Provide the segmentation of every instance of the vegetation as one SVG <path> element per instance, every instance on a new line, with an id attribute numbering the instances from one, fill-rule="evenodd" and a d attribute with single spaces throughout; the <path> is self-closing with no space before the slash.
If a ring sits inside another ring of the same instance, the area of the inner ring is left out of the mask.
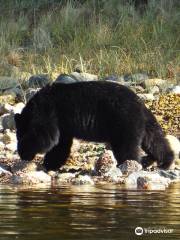
<path id="1" fill-rule="evenodd" d="M 83 70 L 103 76 L 115 73 L 119 74 L 141 72 L 145 71 L 154 77 L 173 78 L 177 77 L 179 69 L 180 56 L 179 52 L 180 46 L 179 36 L 180 14 L 180 5 L 178 0 L 150 0 L 148 5 L 145 9 L 135 8 L 131 1 L 115 0 L 91 0 L 87 1 L 43 0 L 0 0 L 0 52 L 1 56 L 0 65 L 0 74 L 6 74 L 3 65 L 8 64 L 19 67 L 21 71 L 33 73 L 48 73 L 53 78 L 62 73 L 67 73 L 73 71 L 76 66 L 80 64 Z"/>

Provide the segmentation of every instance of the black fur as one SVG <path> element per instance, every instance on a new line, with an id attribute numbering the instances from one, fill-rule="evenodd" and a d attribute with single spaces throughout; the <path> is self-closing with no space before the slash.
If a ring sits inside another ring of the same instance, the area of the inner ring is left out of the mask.
<path id="1" fill-rule="evenodd" d="M 70 152 L 73 137 L 89 141 L 104 142 L 110 143 L 115 157 L 119 165 L 128 159 L 133 159 L 139 161 L 139 147 L 141 146 L 146 151 L 153 161 L 157 160 L 159 167 L 168 168 L 173 159 L 173 154 L 165 138 L 161 128 L 153 115 L 140 100 L 135 93 L 126 87 L 112 82 L 92 82 L 83 82 L 68 84 L 57 84 L 49 85 L 40 90 L 26 105 L 21 114 L 16 114 L 15 118 L 17 130 L 18 148 L 18 152 L 21 158 L 25 160 L 32 160 L 37 153 L 46 153 L 44 161 L 44 165 L 48 170 L 53 169 L 57 169 L 64 164 Z M 145 160 L 144 165 L 147 165 Z"/>

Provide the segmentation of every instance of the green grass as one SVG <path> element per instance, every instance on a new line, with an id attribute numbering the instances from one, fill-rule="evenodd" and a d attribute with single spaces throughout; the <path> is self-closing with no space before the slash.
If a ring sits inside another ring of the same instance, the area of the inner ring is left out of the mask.
<path id="1" fill-rule="evenodd" d="M 179 69 L 180 55 L 180 36 L 179 32 L 180 20 L 180 5 L 178 1 L 166 0 L 151 0 L 147 10 L 143 15 L 134 9 L 133 5 L 125 4 L 120 0 L 78 1 L 38 0 L 40 1 L 26 0 L 10 0 L 4 1 L 0 0 L 1 7 L 0 14 L 0 52 L 1 56 L 0 65 L 0 74 L 6 74 L 2 66 L 7 63 L 18 66 L 22 71 L 26 71 L 32 74 L 41 73 L 48 73 L 54 79 L 58 74 L 71 72 L 77 64 L 82 65 L 84 70 L 102 76 L 110 74 L 119 74 L 141 72 L 147 72 L 153 77 L 157 77 L 177 79 Z"/>

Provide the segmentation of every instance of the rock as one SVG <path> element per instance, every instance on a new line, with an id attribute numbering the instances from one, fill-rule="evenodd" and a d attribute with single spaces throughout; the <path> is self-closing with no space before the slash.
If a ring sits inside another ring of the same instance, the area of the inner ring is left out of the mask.
<path id="1" fill-rule="evenodd" d="M 180 86 L 178 85 L 176 86 L 174 86 L 168 89 L 167 90 L 168 93 L 180 94 Z"/>
<path id="2" fill-rule="evenodd" d="M 27 102 L 40 90 L 40 88 L 32 89 L 34 88 L 29 88 L 25 93 L 25 98 Z"/>
<path id="3" fill-rule="evenodd" d="M 4 174 L 8 174 L 11 175 L 13 174 L 0 166 L 0 175 Z"/>
<path id="4" fill-rule="evenodd" d="M 14 142 L 16 142 L 16 134 L 8 129 L 6 130 L 5 130 L 3 135 L 2 135 L 1 139 L 4 144 L 8 144 Z"/>
<path id="5" fill-rule="evenodd" d="M 174 152 L 175 158 L 175 159 L 179 159 L 180 157 L 180 142 L 175 136 L 171 135 L 166 135 L 166 139 L 167 139 L 173 152 Z"/>
<path id="6" fill-rule="evenodd" d="M 15 87 L 19 86 L 19 84 L 18 80 L 11 77 L 4 76 L 0 76 L 0 91 L 4 91 L 8 89 L 11 89 Z"/>
<path id="7" fill-rule="evenodd" d="M 25 107 L 25 104 L 22 102 L 17 103 L 16 105 L 14 105 L 13 109 L 13 113 L 16 114 L 17 113 L 21 113 L 23 108 Z"/>
<path id="8" fill-rule="evenodd" d="M 0 102 L 0 116 L 10 112 L 13 111 L 13 106 L 7 103 L 1 104 Z"/>
<path id="9" fill-rule="evenodd" d="M 90 176 L 86 175 L 79 175 L 78 177 L 74 178 L 71 180 L 72 184 L 79 185 L 86 185 L 86 184 L 90 185 L 94 185 L 94 183 Z"/>
<path id="10" fill-rule="evenodd" d="M 142 169 L 142 165 L 136 161 L 134 160 L 126 160 L 124 163 L 119 166 L 120 169 L 123 174 L 129 174 L 133 172 L 140 171 Z"/>
<path id="11" fill-rule="evenodd" d="M 0 116 L 0 133 L 3 132 L 2 119 Z"/>
<path id="12" fill-rule="evenodd" d="M 155 100 L 155 96 L 154 98 L 153 94 L 149 93 L 144 94 L 146 93 L 142 94 L 140 94 L 140 93 L 136 95 L 140 96 L 138 97 L 144 101 L 151 101 Z"/>
<path id="13" fill-rule="evenodd" d="M 11 179 L 11 182 L 14 184 L 23 184 L 30 185 L 43 184 L 41 183 L 46 184 L 50 184 L 51 182 L 51 177 L 49 175 L 42 171 L 29 171 L 31 172 L 27 172 L 23 173 L 25 172 L 20 173 L 17 175 L 13 175 Z"/>
<path id="14" fill-rule="evenodd" d="M 69 183 L 73 180 L 72 179 L 76 177 L 76 173 L 72 173 L 66 172 L 68 173 L 62 173 L 58 174 L 57 182 L 60 183 Z"/>
<path id="15" fill-rule="evenodd" d="M 130 86 L 130 87 L 134 92 L 138 94 L 141 93 L 141 94 L 145 92 L 145 89 L 143 87 L 139 86 Z"/>
<path id="16" fill-rule="evenodd" d="M 153 95 L 161 93 L 160 92 L 160 90 L 158 86 L 154 86 L 149 89 L 149 93 Z"/>
<path id="17" fill-rule="evenodd" d="M 76 152 L 80 151 L 81 145 L 80 140 L 74 138 L 73 141 L 73 143 L 71 149 L 71 153 L 73 154 L 74 153 L 78 153 Z"/>
<path id="18" fill-rule="evenodd" d="M 140 171 L 131 173 L 125 180 L 126 187 L 129 188 L 136 188 L 154 190 L 163 190 L 170 184 L 171 180 L 168 178 L 162 176 L 157 172 L 152 172 L 142 171 L 142 170 Z"/>
<path id="19" fill-rule="evenodd" d="M 52 177 L 56 177 L 57 175 L 57 173 L 56 172 L 51 170 L 51 171 L 48 172 L 48 175 Z"/>
<path id="20" fill-rule="evenodd" d="M 73 77 L 66 74 L 60 74 L 56 79 L 54 82 L 55 83 L 67 83 L 65 84 L 77 82 L 79 81 L 75 78 L 73 78 Z"/>
<path id="21" fill-rule="evenodd" d="M 123 76 L 111 75 L 109 76 L 108 76 L 102 79 L 104 81 L 112 81 L 120 83 L 124 85 L 125 84 L 124 77 Z"/>
<path id="22" fill-rule="evenodd" d="M 1 117 L 2 125 L 2 126 L 4 130 L 8 129 L 13 130 L 15 129 L 15 125 L 14 114 L 13 112 L 5 114 Z"/>
<path id="23" fill-rule="evenodd" d="M 11 169 L 13 173 L 20 172 L 18 171 L 23 172 L 27 172 L 25 173 L 29 172 L 32 172 L 33 170 L 33 172 L 37 170 L 37 164 L 35 162 L 31 162 L 20 160 L 15 164 L 13 165 Z"/>
<path id="24" fill-rule="evenodd" d="M 150 88 L 154 86 L 159 86 L 159 87 L 167 84 L 167 81 L 163 80 L 164 79 L 155 78 L 153 79 L 145 79 L 141 84 L 142 87 L 145 88 Z"/>
<path id="25" fill-rule="evenodd" d="M 0 103 L 2 104 L 6 104 L 7 103 L 13 105 L 14 105 L 15 101 L 15 97 L 11 95 L 3 95 L 1 96 L 0 97 Z"/>
<path id="26" fill-rule="evenodd" d="M 164 177 L 168 178 L 172 180 L 176 180 L 180 179 L 180 170 L 165 170 L 167 171 L 163 170 L 159 170 L 159 174 Z"/>
<path id="27" fill-rule="evenodd" d="M 91 74 L 87 73 L 83 72 L 85 73 L 72 72 L 69 76 L 76 80 L 77 81 L 94 81 L 98 80 L 98 76 L 96 75 Z"/>
<path id="28" fill-rule="evenodd" d="M 111 150 L 105 150 L 105 151 L 97 161 L 95 165 L 95 171 L 99 174 L 97 175 L 103 176 L 109 172 L 112 168 L 116 168 L 117 162 L 115 159 L 113 154 Z"/>
<path id="29" fill-rule="evenodd" d="M 4 113 L 9 111 L 9 113 L 3 114 L 1 117 L 1 121 L 2 127 L 5 131 L 7 129 L 14 130 L 15 128 L 15 124 L 14 115 L 17 113 L 21 113 L 21 112 L 25 105 L 23 103 L 19 103 L 14 106 L 12 106 L 8 104 L 4 104 L 1 109 L 1 113 Z"/>
<path id="30" fill-rule="evenodd" d="M 137 187 L 138 189 L 142 189 L 147 190 L 145 189 L 149 190 L 150 187 L 148 179 L 145 177 L 138 177 L 137 180 Z"/>
<path id="31" fill-rule="evenodd" d="M 4 150 L 5 146 L 5 145 L 0 139 L 0 151 Z"/>
<path id="32" fill-rule="evenodd" d="M 3 95 L 11 95 L 18 101 L 24 101 L 24 91 L 21 89 L 23 88 L 17 87 L 13 88 L 7 90 L 3 92 Z"/>
<path id="33" fill-rule="evenodd" d="M 105 175 L 103 176 L 108 178 L 108 181 L 115 182 L 115 183 L 122 182 L 122 173 L 120 169 L 116 167 L 112 167 L 109 171 L 104 174 Z"/>
<path id="34" fill-rule="evenodd" d="M 128 74 L 124 76 L 124 80 L 127 81 L 129 81 L 137 83 L 141 83 L 141 82 L 149 79 L 149 76 L 145 73 L 138 73 L 134 74 Z"/>
<path id="35" fill-rule="evenodd" d="M 15 152 L 17 149 L 17 143 L 15 140 L 14 142 L 7 144 L 5 148 L 7 149 L 5 150 L 8 150 L 12 152 Z"/>
<path id="36" fill-rule="evenodd" d="M 34 75 L 29 78 L 28 83 L 29 87 L 32 88 L 41 88 L 48 84 L 50 81 L 48 75 L 42 74 L 40 75 Z"/>

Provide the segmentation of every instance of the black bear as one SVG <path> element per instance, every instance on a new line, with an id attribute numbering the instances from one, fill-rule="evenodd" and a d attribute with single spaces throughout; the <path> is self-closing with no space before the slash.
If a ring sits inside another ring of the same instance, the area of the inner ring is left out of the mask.
<path id="1" fill-rule="evenodd" d="M 139 146 L 147 153 L 150 159 L 157 162 L 159 167 L 164 168 L 168 168 L 171 164 L 173 160 L 173 154 L 160 126 L 153 115 L 133 91 L 126 87 L 117 83 L 105 81 L 94 81 L 92 82 L 82 82 L 66 84 L 60 83 L 55 83 L 42 88 L 26 105 L 20 114 L 16 114 L 15 117 L 18 144 L 17 148 L 21 159 L 29 161 L 33 159 L 37 153 L 46 153 L 44 160 L 44 165 L 47 170 L 55 170 L 64 164 L 69 155 L 73 138 L 83 139 L 88 141 L 103 142 L 109 143 L 116 159 L 119 165 L 128 159 L 133 159 L 139 161 Z"/>

